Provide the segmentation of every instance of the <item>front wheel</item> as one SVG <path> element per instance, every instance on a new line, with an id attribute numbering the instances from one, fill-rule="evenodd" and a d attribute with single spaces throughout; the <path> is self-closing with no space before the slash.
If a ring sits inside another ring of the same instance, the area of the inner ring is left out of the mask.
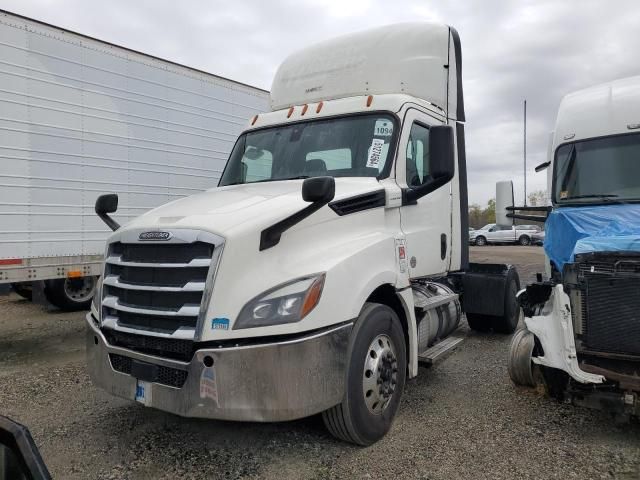
<path id="1" fill-rule="evenodd" d="M 86 277 L 57 279 L 49 280 L 45 281 L 45 287 L 44 292 L 45 296 L 49 302 L 64 311 L 76 311 L 89 309 L 96 287 L 97 281 L 97 277 L 91 276 L 84 276 Z"/>
<path id="2" fill-rule="evenodd" d="M 342 403 L 322 413 L 325 425 L 332 435 L 344 441 L 364 446 L 372 444 L 383 437 L 390 429 L 398 409 L 406 378 L 406 350 L 403 330 L 397 314 L 388 306 L 375 303 L 366 303 L 360 314 L 352 332 L 347 357 L 347 371 L 344 397 Z"/>
<path id="3" fill-rule="evenodd" d="M 482 236 L 478 236 L 475 240 L 475 245 L 478 246 L 485 246 L 487 243 L 486 238 Z"/>

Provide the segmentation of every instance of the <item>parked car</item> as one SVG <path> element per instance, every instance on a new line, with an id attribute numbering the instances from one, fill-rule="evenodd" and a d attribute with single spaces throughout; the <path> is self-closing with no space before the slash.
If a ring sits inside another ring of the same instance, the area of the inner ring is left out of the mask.
<path id="1" fill-rule="evenodd" d="M 535 245 L 542 246 L 544 242 L 545 236 L 545 232 L 546 231 L 542 230 L 538 232 L 533 234 L 531 238 L 532 244 Z"/>
<path id="2" fill-rule="evenodd" d="M 541 231 L 541 228 L 535 225 L 522 225 L 512 226 L 506 225 L 488 224 L 480 229 L 470 233 L 469 241 L 472 245 L 483 246 L 487 244 L 510 243 L 516 243 L 525 246 L 531 244 L 533 235 Z"/>

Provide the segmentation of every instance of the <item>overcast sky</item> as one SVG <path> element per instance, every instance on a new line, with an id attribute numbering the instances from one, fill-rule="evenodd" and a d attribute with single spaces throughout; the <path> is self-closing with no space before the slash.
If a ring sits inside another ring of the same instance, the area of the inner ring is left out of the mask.
<path id="1" fill-rule="evenodd" d="M 444 0 L 388 1 L 375 0 L 189 0 L 175 1 L 147 0 L 0 0 L 1 8 L 269 90 L 277 65 L 291 52 L 320 40 L 382 24 L 417 20 L 440 21 L 456 27 L 462 40 L 464 90 L 467 119 L 467 154 L 470 202 L 483 204 L 494 195 L 495 181 L 512 178 L 515 182 L 517 202 L 522 200 L 523 172 L 523 98 L 528 100 L 527 174 L 529 191 L 545 189 L 546 173 L 535 174 L 533 167 L 545 160 L 549 132 L 553 129 L 557 107 L 562 96 L 574 90 L 617 78 L 640 74 L 640 3 L 636 0 L 554 0 L 550 1 Z"/>

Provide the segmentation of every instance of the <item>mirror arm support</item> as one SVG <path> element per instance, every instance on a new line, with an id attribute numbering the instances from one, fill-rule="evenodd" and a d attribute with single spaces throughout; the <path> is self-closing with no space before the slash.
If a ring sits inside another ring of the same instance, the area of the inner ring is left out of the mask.
<path id="1" fill-rule="evenodd" d="M 261 232 L 259 250 L 262 251 L 273 247 L 279 243 L 282 233 L 291 228 L 330 202 L 335 197 L 335 180 L 331 177 L 314 177 L 306 179 L 303 183 L 302 196 L 305 201 L 311 201 L 311 204 L 267 228 Z"/>
<path id="2" fill-rule="evenodd" d="M 112 218 L 106 213 L 98 212 L 96 212 L 99 217 L 111 230 L 115 231 L 119 229 L 120 225 Z"/>
<path id="3" fill-rule="evenodd" d="M 402 189 L 402 206 L 416 204 L 418 199 L 436 190 L 449 182 L 453 176 L 446 176 L 434 179 L 433 181 L 415 188 L 408 187 Z"/>

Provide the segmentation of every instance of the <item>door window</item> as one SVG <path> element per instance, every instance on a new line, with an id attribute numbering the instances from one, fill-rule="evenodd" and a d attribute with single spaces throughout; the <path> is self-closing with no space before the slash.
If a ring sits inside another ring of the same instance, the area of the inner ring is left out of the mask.
<path id="1" fill-rule="evenodd" d="M 429 134 L 428 128 L 415 122 L 411 128 L 406 154 L 406 176 L 407 186 L 414 187 L 420 186 L 430 180 Z"/>

